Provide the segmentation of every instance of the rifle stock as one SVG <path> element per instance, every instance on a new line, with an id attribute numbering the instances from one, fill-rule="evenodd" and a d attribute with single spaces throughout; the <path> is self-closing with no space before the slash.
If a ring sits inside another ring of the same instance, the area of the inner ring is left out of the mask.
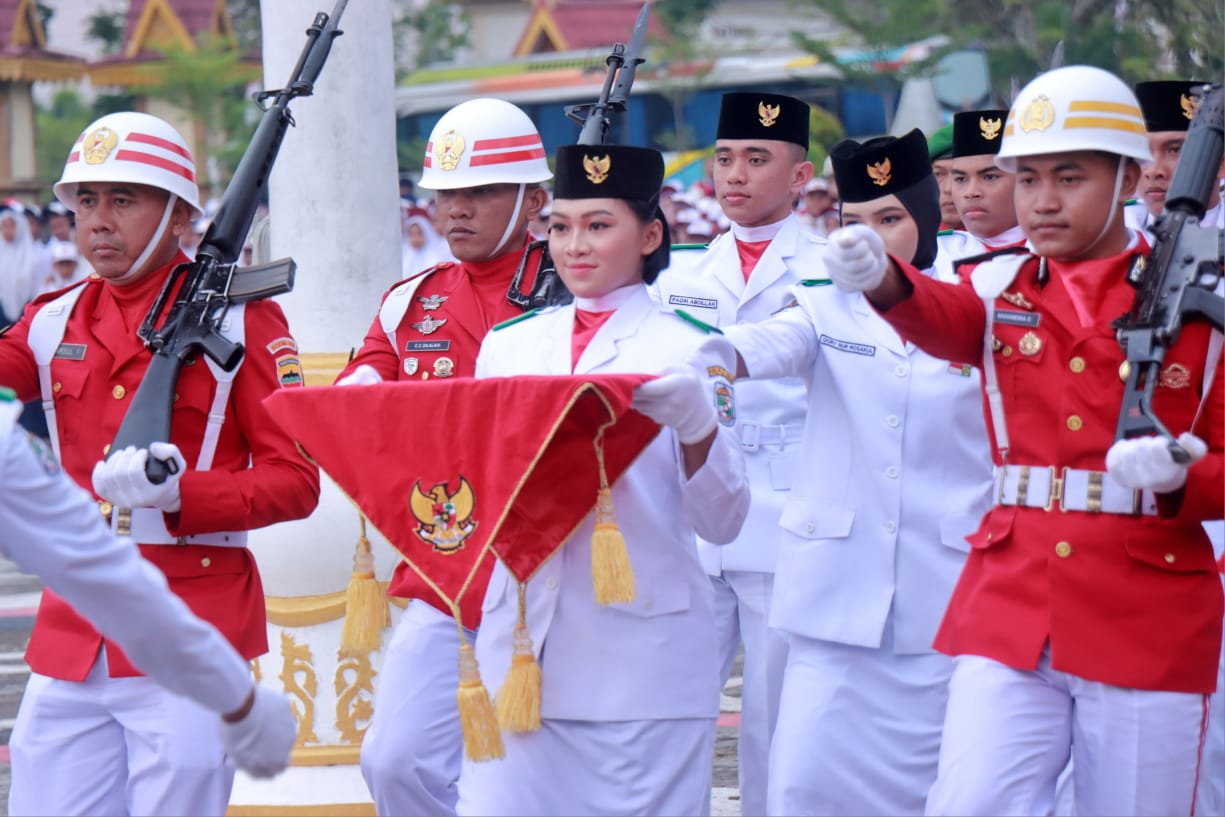
<path id="1" fill-rule="evenodd" d="M 1171 454 L 1177 462 L 1188 462 L 1189 456 L 1153 411 L 1151 402 L 1167 349 L 1175 343 L 1186 320 L 1204 319 L 1219 331 L 1225 327 L 1225 299 L 1218 293 L 1225 257 L 1221 230 L 1201 228 L 1200 222 L 1207 209 L 1225 148 L 1225 109 L 1222 104 L 1222 88 L 1218 85 L 1204 92 L 1190 127 L 1167 195 L 1165 208 L 1154 224 L 1155 243 L 1149 256 L 1133 266 L 1128 280 L 1138 288 L 1133 309 L 1112 324 L 1126 356 L 1128 371 L 1116 434 L 1116 440 L 1157 433 L 1169 440 Z"/>
<path id="2" fill-rule="evenodd" d="M 170 440 L 173 397 L 180 370 L 186 361 L 202 352 L 228 372 L 240 363 L 244 353 L 242 345 L 226 339 L 220 329 L 230 306 L 291 291 L 296 266 L 290 258 L 242 270 L 235 266 L 287 129 L 294 122 L 288 106 L 293 99 L 313 94 L 314 84 L 328 56 L 334 39 L 342 33 L 337 26 L 348 0 L 338 0 L 331 15 L 318 11 L 306 32 L 308 40 L 284 88 L 258 93 L 255 98 L 264 112 L 254 134 L 222 197 L 221 203 L 191 263 L 178 266 L 168 278 L 138 332 L 153 356 L 115 437 L 108 456 L 130 446 L 146 449 L 153 442 Z M 145 473 L 153 483 L 162 483 L 170 472 L 166 463 L 149 457 Z M 157 324 L 167 302 L 172 302 L 161 324 Z"/>

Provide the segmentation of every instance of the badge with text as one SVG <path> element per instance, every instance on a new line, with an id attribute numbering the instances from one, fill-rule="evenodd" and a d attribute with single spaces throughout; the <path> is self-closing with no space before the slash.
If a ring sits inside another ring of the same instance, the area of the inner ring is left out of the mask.
<path id="1" fill-rule="evenodd" d="M 445 352 L 449 350 L 451 345 L 451 340 L 431 340 L 427 341 L 410 341 L 406 343 L 405 352 Z"/>
<path id="2" fill-rule="evenodd" d="M 86 344 L 61 343 L 58 347 L 54 355 L 54 359 L 63 359 L 80 361 L 84 359 L 87 348 Z"/>
<path id="3" fill-rule="evenodd" d="M 824 334 L 820 336 L 820 344 L 839 351 L 866 356 L 875 356 L 875 346 L 838 339 Z"/>
<path id="4" fill-rule="evenodd" d="M 1037 313 L 997 309 L 994 312 L 994 322 L 1002 324 L 1035 328 L 1039 326 L 1041 315 Z"/>
<path id="5" fill-rule="evenodd" d="M 301 386 L 304 382 L 303 374 L 299 358 L 287 355 L 276 359 L 277 376 L 281 387 Z"/>

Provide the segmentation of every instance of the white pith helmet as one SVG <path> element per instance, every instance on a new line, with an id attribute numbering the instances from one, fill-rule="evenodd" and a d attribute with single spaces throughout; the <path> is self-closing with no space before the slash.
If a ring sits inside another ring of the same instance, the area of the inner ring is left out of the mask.
<path id="1" fill-rule="evenodd" d="M 466 188 L 502 183 L 519 184 L 544 182 L 552 178 L 541 137 L 531 119 L 515 105 L 500 99 L 478 98 L 459 104 L 443 115 L 432 131 L 427 145 L 420 187 L 435 190 Z"/>
<path id="2" fill-rule="evenodd" d="M 1134 92 L 1117 76 L 1100 68 L 1080 65 L 1060 68 L 1041 74 L 1024 87 L 1014 101 L 1007 118 L 996 164 L 1006 172 L 1016 172 L 1018 157 L 1078 151 L 1101 151 L 1134 159 L 1146 163 L 1152 161 L 1143 114 Z"/>
<path id="3" fill-rule="evenodd" d="M 77 185 L 82 182 L 116 183 L 127 182 L 151 186 L 171 193 L 191 206 L 197 218 L 201 215 L 195 165 L 185 140 L 177 130 L 160 118 L 137 112 L 117 112 L 100 117 L 86 128 L 72 148 L 60 180 L 53 186 L 57 199 L 69 209 L 75 211 Z"/>

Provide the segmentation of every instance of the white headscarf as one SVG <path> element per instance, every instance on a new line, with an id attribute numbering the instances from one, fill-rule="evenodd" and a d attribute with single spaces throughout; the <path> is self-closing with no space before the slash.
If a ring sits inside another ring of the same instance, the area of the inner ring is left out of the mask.
<path id="1" fill-rule="evenodd" d="M 454 260 L 446 241 L 437 231 L 427 216 L 414 213 L 405 216 L 403 220 L 402 251 L 402 279 L 406 278 L 442 262 Z M 420 226 L 425 236 L 425 244 L 419 249 L 414 248 L 408 243 L 407 232 L 409 224 L 416 224 Z"/>
<path id="2" fill-rule="evenodd" d="M 0 221 L 11 220 L 16 224 L 16 238 L 10 242 L 0 237 L 0 310 L 9 321 L 15 321 L 21 316 L 23 308 L 35 296 L 37 284 L 42 282 L 34 276 L 38 259 L 25 213 L 12 210 L 5 210 L 0 213 Z"/>

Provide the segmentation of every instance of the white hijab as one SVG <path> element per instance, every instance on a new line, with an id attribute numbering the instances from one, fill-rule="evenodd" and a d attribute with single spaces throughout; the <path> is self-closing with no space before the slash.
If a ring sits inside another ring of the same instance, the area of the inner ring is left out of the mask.
<path id="1" fill-rule="evenodd" d="M 0 310 L 9 321 L 16 321 L 21 315 L 23 308 L 35 296 L 37 285 L 42 281 L 35 276 L 38 258 L 27 220 L 24 213 L 8 210 L 0 212 L 0 221 L 11 220 L 16 224 L 16 238 L 11 242 L 0 238 Z"/>
<path id="2" fill-rule="evenodd" d="M 446 241 L 436 230 L 428 218 L 420 215 L 410 215 L 404 218 L 404 233 L 402 237 L 402 269 L 401 280 L 442 262 L 454 260 Z M 410 223 L 419 225 L 425 236 L 425 244 L 419 249 L 412 248 L 407 238 L 407 230 Z"/>

